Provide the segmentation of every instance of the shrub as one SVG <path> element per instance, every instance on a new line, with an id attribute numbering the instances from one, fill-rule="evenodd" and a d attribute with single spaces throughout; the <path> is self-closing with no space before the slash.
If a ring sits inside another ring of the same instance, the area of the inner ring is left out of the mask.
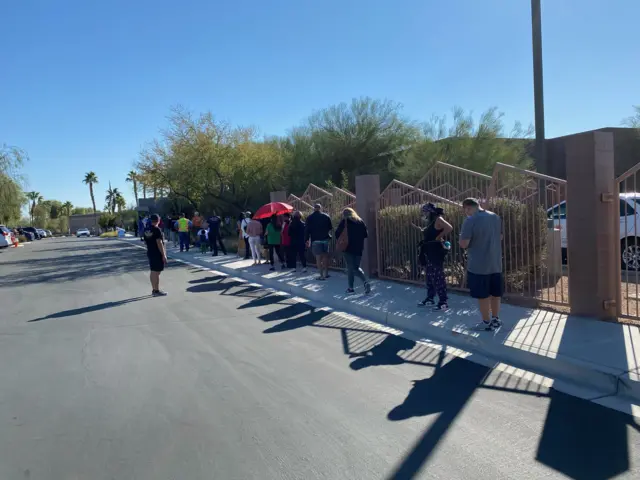
<path id="1" fill-rule="evenodd" d="M 506 291 L 513 293 L 525 293 L 535 282 L 531 279 L 544 277 L 540 274 L 545 264 L 547 227 L 546 213 L 542 207 L 512 199 L 497 198 L 489 200 L 487 208 L 503 218 L 504 241 L 503 257 Z M 380 275 L 406 281 L 416 282 L 421 281 L 422 270 L 418 262 L 417 247 L 421 239 L 421 232 L 415 228 L 411 228 L 411 224 L 423 226 L 421 221 L 420 204 L 387 207 L 379 212 L 379 235 Z M 463 209 L 456 206 L 444 205 L 445 217 L 453 227 L 453 231 L 448 239 L 453 246 L 446 260 L 445 271 L 449 285 L 456 287 L 466 287 L 464 283 L 466 267 L 466 252 L 458 246 L 458 240 L 464 218 Z M 537 288 L 544 287 L 538 284 Z"/>

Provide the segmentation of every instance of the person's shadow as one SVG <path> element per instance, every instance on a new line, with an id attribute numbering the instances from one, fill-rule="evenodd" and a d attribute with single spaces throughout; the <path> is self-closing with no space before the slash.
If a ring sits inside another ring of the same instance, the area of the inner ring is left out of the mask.
<path id="1" fill-rule="evenodd" d="M 395 407 L 388 413 L 387 418 L 391 421 L 400 421 L 415 417 L 419 417 L 439 413 L 438 417 L 420 439 L 411 452 L 388 478 L 393 479 L 409 479 L 414 477 L 426 462 L 453 422 L 463 409 L 475 391 L 482 383 L 490 369 L 481 365 L 470 362 L 456 356 L 451 361 L 436 369 L 434 374 L 427 379 L 413 381 L 413 386 L 403 403 Z"/>
<path id="2" fill-rule="evenodd" d="M 387 335 L 383 341 L 366 352 L 350 355 L 351 358 L 358 357 L 350 365 L 350 369 L 357 370 L 373 366 L 388 365 L 398 365 L 404 363 L 404 359 L 398 354 L 402 351 L 408 351 L 412 349 L 416 346 L 416 342 L 399 336 L 391 335 Z"/>

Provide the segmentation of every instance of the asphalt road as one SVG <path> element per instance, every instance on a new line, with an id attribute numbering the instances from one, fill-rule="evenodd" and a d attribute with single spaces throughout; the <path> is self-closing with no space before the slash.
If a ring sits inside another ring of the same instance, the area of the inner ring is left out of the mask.
<path id="1" fill-rule="evenodd" d="M 145 251 L 116 240 L 62 238 L 45 240 L 0 253 L 0 480 L 147 479 L 151 480 L 346 479 L 438 478 L 447 479 L 575 478 L 579 479 L 640 478 L 640 429 L 632 417 L 433 350 L 412 341 L 374 331 L 366 325 L 235 282 L 173 261 L 160 280 L 170 296 L 150 299 Z"/>

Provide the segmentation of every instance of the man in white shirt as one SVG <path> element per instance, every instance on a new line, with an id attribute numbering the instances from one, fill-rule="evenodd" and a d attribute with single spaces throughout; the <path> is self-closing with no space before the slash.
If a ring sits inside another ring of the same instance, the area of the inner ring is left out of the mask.
<path id="1" fill-rule="evenodd" d="M 251 259 L 251 252 L 249 242 L 249 235 L 247 232 L 247 228 L 251 220 L 252 215 L 250 211 L 247 211 L 241 223 L 241 229 L 245 246 L 245 254 L 244 259 Z"/>

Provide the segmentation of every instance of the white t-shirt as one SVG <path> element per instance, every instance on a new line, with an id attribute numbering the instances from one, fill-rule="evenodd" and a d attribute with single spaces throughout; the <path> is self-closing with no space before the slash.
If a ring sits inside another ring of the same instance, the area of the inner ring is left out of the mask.
<path id="1" fill-rule="evenodd" d="M 246 229 L 249 224 L 251 220 L 246 218 L 242 219 L 241 228 L 243 234 L 243 238 L 247 238 L 250 236 L 246 233 Z"/>

